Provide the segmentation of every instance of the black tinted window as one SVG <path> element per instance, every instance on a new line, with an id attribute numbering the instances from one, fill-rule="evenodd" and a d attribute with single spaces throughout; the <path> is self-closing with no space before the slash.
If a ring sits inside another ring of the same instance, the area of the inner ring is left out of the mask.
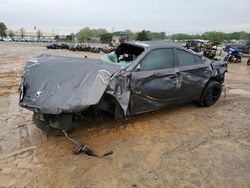
<path id="1" fill-rule="evenodd" d="M 165 69 L 174 67 L 174 61 L 173 50 L 171 49 L 158 49 L 149 53 L 146 57 L 141 63 L 140 65 L 140 69 L 144 71 L 146 70 L 150 70 Z"/>
<path id="2" fill-rule="evenodd" d="M 195 58 L 193 54 L 180 50 L 177 50 L 179 61 L 179 66 L 185 66 L 197 64 Z"/>

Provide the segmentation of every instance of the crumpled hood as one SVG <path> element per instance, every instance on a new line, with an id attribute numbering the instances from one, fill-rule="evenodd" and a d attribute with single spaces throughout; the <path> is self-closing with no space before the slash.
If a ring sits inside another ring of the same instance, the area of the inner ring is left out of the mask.
<path id="1" fill-rule="evenodd" d="M 55 114 L 75 112 L 81 111 L 87 108 L 91 105 L 97 104 L 105 91 L 110 79 L 112 75 L 120 69 L 120 66 L 113 64 L 104 62 L 98 59 L 53 56 L 44 54 L 39 56 L 37 60 L 29 61 L 25 67 L 25 71 L 20 84 L 20 105 L 26 108 L 48 114 Z"/>

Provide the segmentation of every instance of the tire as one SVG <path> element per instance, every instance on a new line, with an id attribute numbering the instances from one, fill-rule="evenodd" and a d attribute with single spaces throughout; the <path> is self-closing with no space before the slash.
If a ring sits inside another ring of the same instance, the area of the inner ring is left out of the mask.
<path id="1" fill-rule="evenodd" d="M 221 94 L 222 88 L 222 84 L 217 81 L 213 80 L 209 82 L 206 87 L 203 93 L 199 102 L 197 103 L 202 107 L 209 107 L 215 104 L 219 98 Z"/>
<path id="2" fill-rule="evenodd" d="M 114 119 L 117 121 L 124 119 L 125 117 L 123 110 L 118 102 L 116 102 L 115 111 L 114 115 Z"/>
<path id="3" fill-rule="evenodd" d="M 250 65 L 250 57 L 247 62 L 247 65 Z"/>
<path id="4" fill-rule="evenodd" d="M 72 114 L 62 115 L 43 115 L 44 119 L 44 121 L 37 118 L 35 113 L 34 115 L 33 113 L 33 121 L 38 128 L 40 129 L 45 133 L 49 135 L 54 135 L 58 136 L 59 135 L 63 135 L 62 129 L 68 132 L 70 132 L 74 130 L 76 126 L 76 123 L 73 121 Z"/>

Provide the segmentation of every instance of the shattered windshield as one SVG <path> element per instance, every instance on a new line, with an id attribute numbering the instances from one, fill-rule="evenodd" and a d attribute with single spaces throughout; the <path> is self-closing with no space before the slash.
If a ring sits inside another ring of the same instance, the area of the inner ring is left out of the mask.
<path id="1" fill-rule="evenodd" d="M 109 63 L 114 63 L 119 65 L 123 68 L 129 67 L 128 66 L 132 63 L 133 63 L 136 58 L 144 51 L 144 48 L 136 46 L 129 44 L 124 43 L 120 45 L 115 51 L 108 54 L 103 55 L 101 58 L 101 60 L 102 60 Z"/>

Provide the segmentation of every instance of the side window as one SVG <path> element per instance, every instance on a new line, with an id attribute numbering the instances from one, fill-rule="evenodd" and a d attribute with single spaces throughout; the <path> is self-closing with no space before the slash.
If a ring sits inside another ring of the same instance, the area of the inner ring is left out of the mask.
<path id="1" fill-rule="evenodd" d="M 158 50 L 154 50 L 147 55 L 145 59 L 140 63 L 140 70 L 143 71 L 151 70 L 164 69 L 170 68 L 174 67 L 174 59 L 173 50 L 171 49 L 156 49 Z"/>
<path id="2" fill-rule="evenodd" d="M 177 50 L 178 57 L 179 61 L 179 66 L 184 66 L 193 65 L 197 64 L 195 58 L 196 57 L 192 54 L 182 50 Z"/>
<path id="3" fill-rule="evenodd" d="M 200 58 L 202 57 L 196 56 L 195 57 L 196 61 L 198 64 L 202 64 L 203 62 L 204 61 Z"/>

